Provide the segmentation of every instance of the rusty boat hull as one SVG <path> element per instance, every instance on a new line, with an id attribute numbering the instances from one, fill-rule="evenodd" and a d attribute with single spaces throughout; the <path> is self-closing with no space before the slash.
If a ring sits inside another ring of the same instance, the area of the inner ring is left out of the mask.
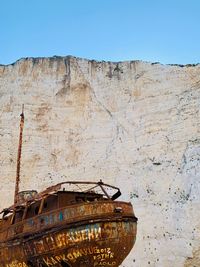
<path id="1" fill-rule="evenodd" d="M 95 203 L 76 204 L 68 207 L 44 214 L 39 215 L 35 218 L 28 219 L 8 227 L 6 232 L 4 231 L 0 232 L 0 238 L 2 239 L 6 237 L 7 241 L 0 244 L 0 266 L 5 267 L 46 266 L 86 267 L 98 267 L 102 266 L 109 267 L 111 266 L 116 267 L 120 265 L 133 247 L 135 242 L 136 236 L 137 219 L 134 215 L 132 205 L 126 202 L 112 201 L 99 201 Z"/>
<path id="2" fill-rule="evenodd" d="M 135 216 L 131 203 L 116 201 L 121 194 L 120 189 L 102 182 L 82 181 L 71 181 L 63 182 L 49 187 L 40 193 L 34 190 L 30 190 L 19 192 L 20 178 L 20 165 L 22 146 L 22 138 L 24 122 L 24 107 L 22 107 L 17 163 L 14 203 L 12 206 L 3 209 L 0 213 L 0 267 L 49 267 L 53 266 L 58 267 L 118 267 L 126 257 L 134 246 L 136 235 L 137 218 Z"/>

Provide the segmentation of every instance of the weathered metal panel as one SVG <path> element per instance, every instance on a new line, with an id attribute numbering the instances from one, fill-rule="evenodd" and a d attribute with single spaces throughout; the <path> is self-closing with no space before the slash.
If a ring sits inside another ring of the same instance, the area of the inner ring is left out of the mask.
<path id="1" fill-rule="evenodd" d="M 3 249 L 3 258 L 7 257 L 8 260 L 5 264 L 1 263 L 1 267 L 15 266 L 19 267 L 24 266 L 28 266 L 28 262 L 31 262 L 35 266 L 40 266 L 41 263 L 44 266 L 61 266 L 62 262 L 68 263 L 68 266 L 75 267 L 85 266 L 90 267 L 109 266 L 118 267 L 128 254 L 133 246 L 135 241 L 136 231 L 136 223 L 130 221 L 122 222 L 112 222 L 89 224 L 69 229 L 65 229 L 59 232 L 46 234 L 40 238 L 28 240 L 22 244 L 17 244 L 11 248 L 12 252 L 15 256 L 13 257 L 9 250 Z M 17 258 L 18 260 L 12 259 Z"/>
<path id="2" fill-rule="evenodd" d="M 17 164 L 14 203 L 11 207 L 7 208 L 0 212 L 2 219 L 0 219 L 0 267 L 29 267 L 54 266 L 63 267 L 98 267 L 102 266 L 107 267 L 117 267 L 129 253 L 135 242 L 137 221 L 130 203 L 120 202 L 114 202 L 121 194 L 119 188 L 105 184 L 101 180 L 97 183 L 93 182 L 87 182 L 71 181 L 57 184 L 48 188 L 39 194 L 35 190 L 19 192 L 20 172 L 20 164 L 22 144 L 22 137 L 24 122 L 23 108 L 22 108 Z M 71 187 L 75 186 L 75 190 Z"/>
<path id="3" fill-rule="evenodd" d="M 116 267 L 120 265 L 132 248 L 135 242 L 136 235 L 137 219 L 134 214 L 131 203 L 116 201 L 111 200 L 121 194 L 118 188 L 110 187 L 118 191 L 113 195 L 109 196 L 102 188 L 106 184 L 100 183 L 89 183 L 92 187 L 92 191 L 88 190 L 82 192 L 60 191 L 56 192 L 55 190 L 61 187 L 63 183 L 47 189 L 43 193 L 37 194 L 32 198 L 25 202 L 22 201 L 8 209 L 3 210 L 3 218 L 0 222 L 0 267 L 29 267 L 33 266 L 38 267 L 44 266 L 91 267 L 98 267 L 102 266 L 109 267 Z M 103 193 L 94 193 L 93 190 L 99 186 Z M 25 196 L 30 193 L 24 192 Z M 74 181 L 73 184 L 78 184 Z M 82 182 L 86 185 L 88 183 Z"/>

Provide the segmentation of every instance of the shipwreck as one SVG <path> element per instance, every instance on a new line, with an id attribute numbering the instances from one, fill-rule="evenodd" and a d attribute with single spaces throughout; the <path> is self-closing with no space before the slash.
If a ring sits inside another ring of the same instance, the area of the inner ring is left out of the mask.
<path id="1" fill-rule="evenodd" d="M 133 247 L 136 239 L 137 219 L 135 216 L 131 203 L 116 200 L 121 194 L 120 189 L 102 182 L 68 181 L 50 187 L 39 193 L 34 190 L 19 192 L 20 170 L 20 164 L 22 144 L 22 138 L 24 122 L 24 114 L 22 110 L 21 117 L 19 143 L 17 162 L 16 182 L 14 198 L 14 204 L 8 208 L 4 208 L 1 212 L 0 227 L 0 267 L 35 267 L 50 266 L 83 267 L 116 267 L 120 265 L 129 253 Z"/>

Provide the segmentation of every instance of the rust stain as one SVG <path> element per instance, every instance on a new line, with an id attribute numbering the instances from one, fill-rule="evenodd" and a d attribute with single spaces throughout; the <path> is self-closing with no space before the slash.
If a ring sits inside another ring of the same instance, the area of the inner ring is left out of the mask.
<path id="1" fill-rule="evenodd" d="M 184 267 L 193 267 L 197 266 L 196 267 L 200 266 L 200 247 L 198 248 L 197 249 L 193 251 L 193 255 L 192 256 L 187 258 L 185 262 Z"/>
<path id="2" fill-rule="evenodd" d="M 14 203 L 16 204 L 18 199 L 17 199 L 19 191 L 20 174 L 21 155 L 22 145 L 23 130 L 24 124 L 24 106 L 22 106 L 22 112 L 20 116 L 21 116 L 20 126 L 19 143 L 18 149 L 17 162 L 16 179 L 15 192 L 14 199 Z"/>
<path id="3" fill-rule="evenodd" d="M 116 187 L 105 184 L 101 181 L 97 183 L 91 182 L 78 182 L 72 181 L 55 185 L 48 188 L 39 194 L 35 191 L 25 191 L 18 194 L 17 203 L 1 212 L 3 214 L 0 224 L 0 266 L 4 267 L 47 266 L 90 267 L 111 266 L 115 267 L 119 266 L 128 254 L 134 245 L 136 236 L 137 220 L 134 214 L 132 204 L 114 200 L 120 196 L 120 190 Z"/>
<path id="4" fill-rule="evenodd" d="M 115 201 L 121 194 L 120 189 L 102 182 L 90 182 L 70 181 L 57 184 L 48 188 L 39 194 L 34 190 L 25 191 L 19 192 L 21 151 L 22 147 L 22 138 L 24 122 L 24 114 L 22 109 L 17 162 L 16 181 L 14 203 L 12 206 L 1 211 L 2 217 L 0 220 L 0 267 L 39 267 L 43 266 L 74 267 L 98 267 L 102 266 L 107 267 L 118 267 L 129 253 L 134 245 L 136 237 L 137 219 L 134 214 L 133 208 L 131 203 Z"/>

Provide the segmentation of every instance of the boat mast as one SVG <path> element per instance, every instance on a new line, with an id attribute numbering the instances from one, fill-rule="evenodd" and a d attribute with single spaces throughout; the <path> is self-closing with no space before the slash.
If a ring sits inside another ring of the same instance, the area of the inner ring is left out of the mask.
<path id="1" fill-rule="evenodd" d="M 17 161 L 16 178 L 15 191 L 14 200 L 14 204 L 16 204 L 18 200 L 19 187 L 20 177 L 20 171 L 21 159 L 22 143 L 23 132 L 24 122 L 24 105 L 22 105 L 22 113 L 20 114 L 21 118 L 20 122 L 20 126 L 19 143 L 18 148 Z"/>

